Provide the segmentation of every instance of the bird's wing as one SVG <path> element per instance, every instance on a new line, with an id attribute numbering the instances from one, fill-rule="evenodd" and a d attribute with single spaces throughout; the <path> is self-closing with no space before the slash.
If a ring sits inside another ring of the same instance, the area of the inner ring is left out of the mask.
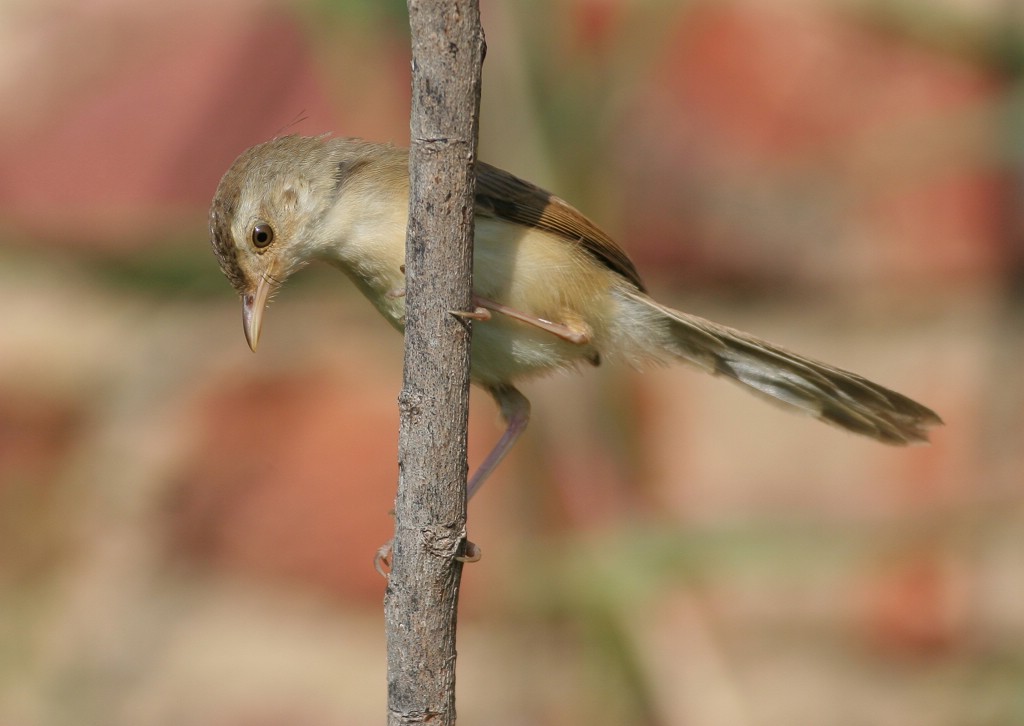
<path id="1" fill-rule="evenodd" d="M 607 235 L 580 212 L 563 200 L 529 182 L 483 162 L 477 162 L 476 214 L 483 216 L 489 216 L 544 230 L 577 245 L 605 266 L 621 275 L 642 292 L 645 288 L 633 263 L 625 252 Z"/>

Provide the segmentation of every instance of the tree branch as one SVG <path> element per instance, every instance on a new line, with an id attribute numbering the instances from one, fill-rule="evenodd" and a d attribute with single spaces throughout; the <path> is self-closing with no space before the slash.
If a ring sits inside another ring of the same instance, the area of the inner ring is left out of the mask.
<path id="1" fill-rule="evenodd" d="M 400 397 L 399 463 L 400 476 L 396 501 L 392 568 L 385 597 L 388 662 L 388 724 L 455 724 L 455 633 L 461 565 L 457 559 L 465 543 L 470 325 L 448 311 L 471 309 L 473 210 L 480 82 L 484 43 L 477 0 L 408 0 L 413 62 L 410 162 L 410 211 L 406 251 L 405 379 Z"/>

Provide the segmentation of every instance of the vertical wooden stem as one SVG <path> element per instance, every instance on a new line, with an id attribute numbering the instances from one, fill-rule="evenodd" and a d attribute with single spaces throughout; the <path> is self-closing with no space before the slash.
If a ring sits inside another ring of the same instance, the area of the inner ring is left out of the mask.
<path id="1" fill-rule="evenodd" d="M 477 0 L 408 0 L 412 41 L 412 100 L 410 160 L 410 210 L 406 252 L 406 312 L 404 385 L 400 396 L 399 483 L 395 509 L 393 562 L 385 597 L 388 663 L 388 724 L 455 724 L 455 639 L 461 563 L 454 558 L 462 551 L 466 529 L 466 452 L 469 388 L 470 325 L 448 311 L 471 309 L 473 208 L 480 83 L 484 44 Z"/>

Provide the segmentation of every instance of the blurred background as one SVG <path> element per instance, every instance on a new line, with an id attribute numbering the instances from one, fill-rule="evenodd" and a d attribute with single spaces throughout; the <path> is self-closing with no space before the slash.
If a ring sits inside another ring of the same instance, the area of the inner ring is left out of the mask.
<path id="1" fill-rule="evenodd" d="M 1020 0 L 735 0 L 482 0 L 487 37 L 480 156 L 569 198 L 627 247 L 658 299 L 864 374 L 930 405 L 946 419 L 930 445 L 896 450 L 776 410 L 728 385 L 681 368 L 640 372 L 611 367 L 525 384 L 535 417 L 523 441 L 470 507 L 470 534 L 485 556 L 465 571 L 459 634 L 459 715 L 466 725 L 968 726 L 1024 723 L 1024 32 Z M 258 1 L 3 0 L 0 4 L 0 716 L 0 726 L 126 725 L 341 726 L 381 723 L 386 710 L 382 583 L 371 558 L 392 531 L 402 341 L 334 269 L 310 269 L 290 282 L 268 314 L 259 356 L 245 347 L 237 298 L 220 273 L 208 246 L 206 210 L 220 176 L 243 148 L 281 133 L 334 134 L 407 144 L 409 81 L 407 18 L 402 0 Z M 501 433 L 494 405 L 478 391 L 472 408 L 471 467 Z"/>

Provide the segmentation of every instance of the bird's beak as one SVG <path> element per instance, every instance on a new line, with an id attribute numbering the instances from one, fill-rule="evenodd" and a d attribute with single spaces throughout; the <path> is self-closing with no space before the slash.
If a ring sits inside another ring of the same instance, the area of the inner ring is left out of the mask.
<path id="1" fill-rule="evenodd" d="M 262 323 L 263 314 L 272 285 L 266 276 L 261 277 L 254 291 L 243 293 L 242 300 L 243 330 L 250 349 L 255 352 L 258 344 Z"/>

